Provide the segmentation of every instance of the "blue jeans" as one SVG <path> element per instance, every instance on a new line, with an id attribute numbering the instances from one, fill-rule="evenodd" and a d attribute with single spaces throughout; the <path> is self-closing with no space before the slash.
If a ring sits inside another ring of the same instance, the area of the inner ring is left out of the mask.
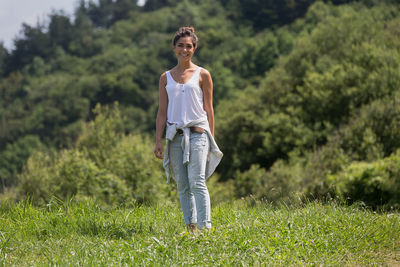
<path id="1" fill-rule="evenodd" d="M 205 174 L 206 164 L 209 147 L 209 140 L 206 132 L 200 133 L 192 132 L 190 136 L 190 159 L 187 165 L 183 165 L 183 152 L 181 144 L 183 137 L 182 135 L 177 134 L 170 144 L 170 163 L 172 168 L 173 176 L 177 183 L 177 188 L 185 223 L 186 225 L 196 223 L 200 229 L 205 228 L 211 228 L 211 223 L 210 200 L 209 193 L 206 185 Z"/>

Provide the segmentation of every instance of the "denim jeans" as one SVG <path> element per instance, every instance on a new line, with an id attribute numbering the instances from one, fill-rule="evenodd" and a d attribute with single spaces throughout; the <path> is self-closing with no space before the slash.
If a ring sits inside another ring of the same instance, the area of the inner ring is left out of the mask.
<path id="1" fill-rule="evenodd" d="M 183 162 L 183 152 L 181 144 L 183 136 L 178 134 L 174 138 L 171 143 L 169 152 L 171 168 L 175 179 L 177 183 L 177 188 L 185 223 L 187 225 L 192 223 L 196 223 L 200 229 L 205 228 L 211 228 L 210 199 L 208 190 L 206 185 L 205 172 L 209 146 L 209 140 L 206 132 L 200 133 L 192 132 L 190 136 L 190 159 L 188 164 L 184 165 Z"/>

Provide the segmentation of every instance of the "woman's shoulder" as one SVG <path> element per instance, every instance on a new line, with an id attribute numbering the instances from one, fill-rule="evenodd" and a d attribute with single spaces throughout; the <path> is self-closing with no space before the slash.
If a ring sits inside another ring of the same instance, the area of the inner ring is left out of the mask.
<path id="1" fill-rule="evenodd" d="M 200 71 L 200 75 L 202 79 L 207 79 L 211 77 L 211 76 L 210 72 L 206 69 L 202 67 L 199 68 L 201 68 Z"/>
<path id="2" fill-rule="evenodd" d="M 201 68 L 199 78 L 199 83 L 201 88 L 203 89 L 207 87 L 208 88 L 212 87 L 212 80 L 210 72 L 206 69 L 205 68 Z"/>
<path id="3" fill-rule="evenodd" d="M 209 71 L 205 68 L 200 66 L 198 66 L 200 69 L 200 75 L 203 75 L 201 76 L 205 75 L 208 76 L 206 75 L 211 75 Z"/>
<path id="4" fill-rule="evenodd" d="M 167 80 L 167 71 L 163 72 L 160 76 L 160 82 L 164 84 L 166 84 Z"/>
<path id="5" fill-rule="evenodd" d="M 169 71 L 167 71 L 163 72 L 160 76 L 160 80 L 162 78 L 166 78 L 167 76 L 167 72 Z"/>

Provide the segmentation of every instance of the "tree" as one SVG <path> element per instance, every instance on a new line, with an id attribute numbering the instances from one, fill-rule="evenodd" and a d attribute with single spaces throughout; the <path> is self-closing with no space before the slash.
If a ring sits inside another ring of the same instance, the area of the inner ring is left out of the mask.
<path id="1" fill-rule="evenodd" d="M 61 46 L 66 52 L 69 48 L 69 44 L 70 42 L 73 38 L 73 26 L 70 21 L 69 17 L 61 13 L 61 14 L 54 13 L 49 16 L 50 20 L 50 22 L 48 27 L 48 31 L 49 39 L 50 37 L 52 43 L 55 45 Z"/>
<path id="2" fill-rule="evenodd" d="M 6 62 L 7 58 L 9 55 L 7 50 L 2 42 L 0 42 L 0 77 L 3 77 L 4 73 L 5 75 L 6 67 Z"/>
<path id="3" fill-rule="evenodd" d="M 20 69 L 24 66 L 30 63 L 35 56 L 39 56 L 47 60 L 53 53 L 50 37 L 45 33 L 45 26 L 39 23 L 35 26 L 30 26 L 24 23 L 21 31 L 22 37 L 15 39 L 14 42 L 15 49 L 11 51 L 10 55 L 7 60 L 6 75 L 12 72 Z"/>
<path id="4" fill-rule="evenodd" d="M 16 142 L 8 144 L 7 145 L 0 155 L 0 171 L 1 191 L 3 191 L 5 187 L 15 186 L 17 183 L 16 179 L 16 175 L 21 171 L 24 164 L 31 154 L 43 146 L 37 136 L 27 135 L 17 140 Z"/>

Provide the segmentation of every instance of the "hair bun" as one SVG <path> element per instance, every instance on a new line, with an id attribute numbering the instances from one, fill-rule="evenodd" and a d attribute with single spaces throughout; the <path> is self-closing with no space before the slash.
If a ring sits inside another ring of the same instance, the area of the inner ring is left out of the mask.
<path id="1" fill-rule="evenodd" d="M 195 33 L 195 31 L 194 27 L 182 27 L 178 30 L 181 31 L 189 31 L 193 33 Z"/>
<path id="2" fill-rule="evenodd" d="M 194 27 L 180 27 L 178 31 L 176 32 L 172 42 L 174 47 L 175 47 L 177 41 L 182 37 L 191 37 L 192 39 L 193 45 L 196 49 L 197 45 L 198 39 L 195 33 Z"/>

